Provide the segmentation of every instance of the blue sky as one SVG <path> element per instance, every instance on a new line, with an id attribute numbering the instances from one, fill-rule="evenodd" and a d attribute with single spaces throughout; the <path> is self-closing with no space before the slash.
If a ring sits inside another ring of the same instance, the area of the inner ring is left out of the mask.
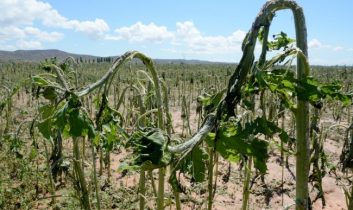
<path id="1" fill-rule="evenodd" d="M 265 0 L 232 0 L 193 0 L 170 0 L 130 1 L 108 0 L 101 1 L 95 0 L 77 0 L 73 1 L 65 0 L 0 0 L 0 50 L 37 49 L 58 49 L 74 53 L 90 54 L 101 56 L 118 55 L 130 50 L 138 50 L 153 58 L 197 59 L 215 61 L 238 62 L 241 56 L 240 44 Z M 334 65 L 353 65 L 353 28 L 351 22 L 353 18 L 353 1 L 349 0 L 332 1 L 326 0 L 300 0 L 296 1 L 304 8 L 308 31 L 309 59 L 311 64 Z M 275 34 L 283 31 L 294 37 L 293 17 L 289 11 L 282 11 L 277 13 L 272 25 L 270 34 Z"/>

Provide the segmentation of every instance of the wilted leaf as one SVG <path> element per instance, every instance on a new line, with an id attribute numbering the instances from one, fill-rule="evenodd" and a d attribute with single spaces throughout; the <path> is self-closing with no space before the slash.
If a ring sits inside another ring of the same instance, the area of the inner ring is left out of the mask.
<path id="1" fill-rule="evenodd" d="M 47 86 L 49 83 L 50 82 L 46 79 L 38 75 L 34 75 L 36 76 L 32 76 L 32 83 L 33 83 L 38 86 L 43 87 Z"/>
<path id="2" fill-rule="evenodd" d="M 53 123 L 52 125 L 52 120 L 49 118 L 47 118 L 47 119 L 43 121 L 38 123 L 37 126 L 39 131 L 43 136 L 44 138 L 49 139 L 51 138 L 53 133 L 52 131 Z"/>

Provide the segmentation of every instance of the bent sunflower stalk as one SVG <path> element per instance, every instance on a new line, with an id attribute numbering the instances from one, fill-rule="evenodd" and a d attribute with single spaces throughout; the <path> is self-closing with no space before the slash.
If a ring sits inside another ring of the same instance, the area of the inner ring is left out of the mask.
<path id="1" fill-rule="evenodd" d="M 176 150 L 180 152 L 187 150 L 201 141 L 200 136 L 203 137 L 213 129 L 217 129 L 219 121 L 225 114 L 228 117 L 235 115 L 234 110 L 236 105 L 240 102 L 241 96 L 241 88 L 246 81 L 246 77 L 254 62 L 254 51 L 260 28 L 263 27 L 267 28 L 270 26 L 272 19 L 277 11 L 286 9 L 290 9 L 294 16 L 296 39 L 296 44 L 299 49 L 297 52 L 297 79 L 301 80 L 305 78 L 309 75 L 309 66 L 307 60 L 307 34 L 304 14 L 302 9 L 295 1 L 289 0 L 275 0 L 266 2 L 254 22 L 243 43 L 243 55 L 235 71 L 229 81 L 226 98 L 218 105 L 216 116 L 216 120 L 208 121 L 206 131 L 204 126 L 188 141 L 176 147 L 167 147 L 172 152 L 177 148 L 184 148 Z M 308 209 L 310 204 L 309 199 L 308 185 L 309 165 L 310 139 L 309 141 L 309 107 L 308 102 L 297 98 L 297 106 L 295 110 L 296 126 L 297 151 L 296 156 L 296 209 L 301 210 Z"/>

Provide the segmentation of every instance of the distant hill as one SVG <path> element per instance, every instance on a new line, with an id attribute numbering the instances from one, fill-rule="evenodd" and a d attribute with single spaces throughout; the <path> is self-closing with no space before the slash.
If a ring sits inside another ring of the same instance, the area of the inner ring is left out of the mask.
<path id="1" fill-rule="evenodd" d="M 57 59 L 62 60 L 70 56 L 74 57 L 74 58 L 93 59 L 97 58 L 97 56 L 87 55 L 83 55 L 70 53 L 54 49 L 51 49 L 47 50 L 26 50 L 6 51 L 0 51 L 0 60 L 24 61 L 26 61 L 38 62 L 48 58 L 56 57 Z"/>
<path id="2" fill-rule="evenodd" d="M 49 49 L 47 50 L 27 50 L 5 51 L 0 51 L 0 61 L 24 61 L 39 62 L 44 60 L 48 58 L 56 57 L 57 59 L 62 60 L 70 56 L 78 59 L 82 58 L 83 60 L 103 58 L 99 56 L 79 54 L 70 53 L 63 51 L 55 49 Z M 219 64 L 223 62 L 214 62 L 198 60 L 173 59 L 154 59 L 155 62 L 159 64 L 182 64 L 180 63 L 189 64 Z M 119 56 L 107 56 L 114 59 Z"/>

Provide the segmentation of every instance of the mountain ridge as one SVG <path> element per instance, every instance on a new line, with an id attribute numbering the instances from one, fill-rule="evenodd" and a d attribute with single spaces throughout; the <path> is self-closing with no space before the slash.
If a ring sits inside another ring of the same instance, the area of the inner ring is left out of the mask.
<path id="1" fill-rule="evenodd" d="M 117 55 L 113 56 L 106 56 L 106 57 L 84 54 L 77 54 L 64 51 L 56 49 L 46 49 L 44 50 L 24 50 L 8 51 L 0 50 L 0 61 L 21 61 L 38 62 L 42 61 L 46 59 L 55 57 L 59 60 L 63 60 L 68 57 L 72 57 L 76 59 L 90 60 L 100 58 L 107 58 L 109 57 L 114 59 L 118 57 Z M 160 59 L 152 59 L 157 63 L 162 64 L 166 64 L 170 63 L 179 64 L 183 63 L 188 64 L 233 64 L 226 62 L 216 62 L 201 60 L 193 59 L 189 60 L 185 59 Z"/>

